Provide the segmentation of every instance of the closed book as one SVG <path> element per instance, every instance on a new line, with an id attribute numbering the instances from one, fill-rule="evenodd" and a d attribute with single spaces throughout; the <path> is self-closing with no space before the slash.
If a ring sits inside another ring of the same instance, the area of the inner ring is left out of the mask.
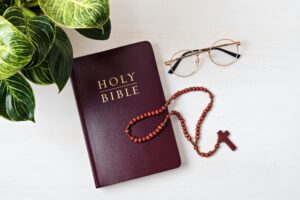
<path id="1" fill-rule="evenodd" d="M 89 156 L 96 187 L 101 187 L 172 169 L 179 167 L 181 162 L 171 122 L 169 120 L 159 135 L 147 142 L 138 144 L 130 141 L 124 132 L 128 123 L 133 117 L 161 107 L 165 103 L 165 99 L 157 68 L 156 62 L 151 44 L 145 41 L 74 59 L 74 65 L 72 75 L 72 83 L 85 139 Z M 143 136 L 154 130 L 163 120 L 167 112 L 161 115 L 141 121 L 132 128 L 133 134 L 137 136 Z"/>

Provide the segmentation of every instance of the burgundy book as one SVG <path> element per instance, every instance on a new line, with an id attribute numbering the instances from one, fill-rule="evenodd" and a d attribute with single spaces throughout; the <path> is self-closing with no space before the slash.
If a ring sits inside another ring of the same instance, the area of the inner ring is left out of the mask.
<path id="1" fill-rule="evenodd" d="M 149 142 L 139 144 L 129 141 L 124 131 L 129 121 L 135 116 L 162 106 L 165 100 L 152 48 L 150 43 L 146 41 L 74 59 L 74 66 L 72 74 L 72 83 L 80 116 L 96 187 L 101 187 L 144 176 L 168 170 L 179 167 L 181 162 L 171 123 L 169 120 L 166 126 L 159 135 Z M 140 136 L 145 135 L 156 128 L 163 120 L 166 113 L 159 116 L 142 121 L 134 126 L 132 130 L 135 135 Z"/>

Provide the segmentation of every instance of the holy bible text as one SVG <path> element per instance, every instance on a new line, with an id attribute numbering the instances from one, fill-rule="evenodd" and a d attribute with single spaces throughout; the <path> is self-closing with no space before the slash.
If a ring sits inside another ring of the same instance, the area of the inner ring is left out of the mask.
<path id="1" fill-rule="evenodd" d="M 101 99 L 101 102 L 104 103 L 111 101 L 118 100 L 129 97 L 134 96 L 139 94 L 138 85 L 136 81 L 135 80 L 135 72 L 130 72 L 132 73 L 121 74 L 123 75 L 114 76 L 110 78 L 97 81 L 99 91 Z"/>

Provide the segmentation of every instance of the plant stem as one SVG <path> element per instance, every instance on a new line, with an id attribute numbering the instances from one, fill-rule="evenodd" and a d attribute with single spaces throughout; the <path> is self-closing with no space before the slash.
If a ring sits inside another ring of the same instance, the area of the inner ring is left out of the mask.
<path id="1" fill-rule="evenodd" d="M 39 5 L 38 1 L 33 1 L 25 3 L 25 7 L 29 8 L 37 6 L 39 6 Z"/>
<path id="2" fill-rule="evenodd" d="M 22 3 L 21 0 L 15 0 L 15 5 L 18 5 L 16 6 L 21 7 Z"/>
<path id="3" fill-rule="evenodd" d="M 32 11 L 24 7 L 22 7 L 22 9 L 25 15 L 26 16 L 30 18 L 36 16 L 36 14 Z"/>

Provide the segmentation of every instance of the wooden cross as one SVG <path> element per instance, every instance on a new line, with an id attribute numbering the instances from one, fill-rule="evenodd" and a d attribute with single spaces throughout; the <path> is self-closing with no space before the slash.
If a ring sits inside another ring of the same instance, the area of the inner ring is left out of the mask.
<path id="1" fill-rule="evenodd" d="M 227 144 L 232 151 L 235 151 L 237 148 L 232 142 L 229 138 L 230 137 L 228 137 L 230 133 L 228 131 L 222 132 L 224 131 L 220 131 L 217 133 L 219 138 L 220 142 L 223 142 Z"/>

